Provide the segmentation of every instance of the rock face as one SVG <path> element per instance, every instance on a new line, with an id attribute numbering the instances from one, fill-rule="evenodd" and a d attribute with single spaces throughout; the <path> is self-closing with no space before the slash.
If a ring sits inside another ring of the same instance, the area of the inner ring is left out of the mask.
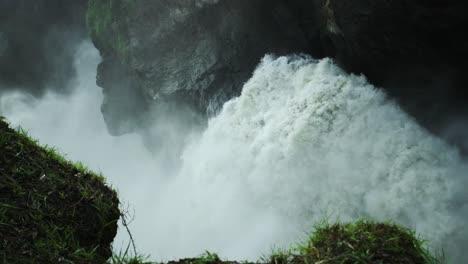
<path id="1" fill-rule="evenodd" d="M 102 109 L 111 133 L 122 134 L 141 124 L 141 116 L 135 114 L 156 104 L 169 101 L 183 103 L 200 111 L 210 114 L 215 113 L 225 101 L 238 94 L 243 84 L 249 77 L 261 58 L 267 53 L 284 54 L 312 51 L 319 35 L 309 35 L 310 29 L 316 27 L 313 14 L 313 3 L 305 0 L 285 1 L 273 0 L 205 1 L 166 0 L 154 1 L 101 1 L 95 0 L 90 2 L 88 13 L 88 23 L 94 43 L 101 52 L 103 61 L 98 70 L 98 84 L 103 87 L 107 99 Z"/>
<path id="2" fill-rule="evenodd" d="M 322 6 L 322 31 L 332 45 L 330 49 L 332 55 L 349 70 L 360 72 L 364 71 L 368 75 L 377 80 L 384 80 L 394 74 L 414 68 L 423 68 L 452 65 L 461 66 L 461 59 L 468 54 L 466 47 L 468 43 L 462 35 L 468 19 L 465 15 L 466 8 L 463 1 L 442 1 L 438 0 L 428 1 L 416 1 L 400 0 L 386 1 L 382 0 L 372 1 L 358 1 L 352 2 L 341 0 L 324 0 Z"/>
<path id="3" fill-rule="evenodd" d="M 0 58 L 6 56 L 6 51 L 8 50 L 9 46 L 9 41 L 6 35 L 2 32 L 0 32 Z"/>
<path id="4" fill-rule="evenodd" d="M 78 1 L 72 0 L 0 0 L 0 91 L 8 89 L 26 89 L 38 95 L 44 88 L 53 86 L 63 90 L 70 78 L 74 75 L 73 62 L 74 49 L 77 42 L 86 37 L 85 13 L 87 1 L 83 0 Z"/>
<path id="5" fill-rule="evenodd" d="M 323 0 L 321 4 L 321 23 L 322 42 L 327 51 L 327 56 L 333 57 L 347 70 L 358 73 L 364 73 L 373 83 L 385 87 L 389 93 L 399 99 L 403 106 L 423 123 L 430 128 L 450 116 L 467 110 L 468 95 L 463 75 L 468 69 L 464 60 L 468 57 L 468 43 L 464 35 L 468 25 L 467 6 L 465 2 L 457 0 L 444 1 L 440 0 L 422 1 L 396 0 L 388 1 L 383 0 L 365 1 Z"/>
<path id="6" fill-rule="evenodd" d="M 104 184 L 103 178 L 87 170 L 81 164 L 74 164 L 66 161 L 52 149 L 42 147 L 22 132 L 11 129 L 0 116 L 0 257 L 4 263 L 105 263 L 112 253 L 111 244 L 117 232 L 117 222 L 120 216 L 120 212 L 118 207 L 119 201 L 115 192 Z"/>
<path id="7" fill-rule="evenodd" d="M 97 80 L 105 95 L 102 111 L 110 132 L 117 136 L 145 126 L 152 117 L 146 114 L 163 105 L 167 108 L 194 108 L 199 112 L 210 115 L 216 112 L 225 101 L 238 94 L 262 56 L 268 53 L 278 54 L 307 53 L 317 58 L 332 57 L 348 71 L 365 74 L 372 83 L 383 87 L 400 102 L 403 107 L 429 129 L 440 134 L 448 117 L 458 119 L 468 113 L 468 93 L 463 80 L 468 67 L 464 60 L 468 55 L 468 44 L 464 37 L 468 25 L 467 6 L 462 0 L 411 1 L 407 0 L 377 1 L 359 0 L 353 2 L 341 0 L 189 0 L 89 0 L 38 0 L 33 2 L 26 0 L 0 0 L 0 92 L 10 89 L 26 89 L 37 94 L 51 87 L 65 91 L 68 82 L 74 74 L 72 59 L 77 43 L 87 35 L 86 17 L 93 42 L 102 54 L 103 62 L 99 67 Z M 453 139 L 464 136 L 453 132 L 460 129 L 451 129 Z"/>
<path id="8" fill-rule="evenodd" d="M 443 1 L 439 0 L 423 1 L 395 0 L 391 1 L 297 0 L 292 1 L 276 0 L 203 1 L 165 0 L 152 1 L 106 0 L 91 0 L 88 11 L 88 23 L 93 41 L 103 56 L 103 61 L 98 70 L 98 84 L 103 87 L 106 98 L 102 110 L 110 131 L 116 135 L 128 132 L 145 124 L 144 112 L 163 102 L 182 102 L 207 114 L 216 112 L 225 101 L 239 93 L 242 86 L 262 56 L 268 53 L 282 54 L 307 53 L 319 58 L 326 56 L 333 57 L 343 68 L 356 73 L 363 73 L 375 84 L 385 87 L 390 94 L 396 97 L 405 108 L 429 128 L 434 128 L 448 116 L 466 106 L 467 99 L 466 90 L 461 81 L 466 68 L 462 60 L 467 57 L 467 43 L 464 39 L 464 30 L 468 24 L 465 5 L 461 0 Z"/>

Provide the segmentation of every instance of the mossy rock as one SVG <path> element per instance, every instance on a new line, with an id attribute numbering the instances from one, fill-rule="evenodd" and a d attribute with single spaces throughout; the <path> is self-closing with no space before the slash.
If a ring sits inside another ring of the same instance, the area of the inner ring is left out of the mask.
<path id="1" fill-rule="evenodd" d="M 287 252 L 280 252 L 272 255 L 269 263 L 278 264 L 303 264 L 307 263 L 348 264 L 362 263 L 415 264 L 420 264 L 441 263 L 440 260 L 432 256 L 424 246 L 424 241 L 417 238 L 416 234 L 412 231 L 399 225 L 387 223 L 378 223 L 365 220 L 361 220 L 354 223 L 340 224 L 335 224 L 331 225 L 326 223 L 320 225 L 304 244 L 298 246 Z"/>
<path id="2" fill-rule="evenodd" d="M 277 251 L 257 262 L 244 262 L 222 260 L 216 254 L 208 252 L 196 258 L 189 258 L 168 262 L 168 264 L 440 264 L 444 261 L 433 256 L 424 246 L 424 241 L 419 239 L 413 231 L 398 225 L 390 223 L 381 223 L 365 220 L 360 220 L 353 223 L 337 224 L 330 224 L 324 222 L 317 226 L 315 230 L 305 242 L 285 251 Z M 112 264 L 148 264 L 157 262 L 147 262 L 144 257 L 126 258 L 115 257 Z"/>
<path id="3" fill-rule="evenodd" d="M 114 56 L 123 62 L 128 60 L 129 54 L 129 40 L 127 24 L 129 19 L 131 19 L 134 6 L 135 0 L 89 0 L 86 16 L 87 24 L 90 35 L 96 47 L 101 51 L 108 53 L 107 55 Z"/>
<path id="4" fill-rule="evenodd" d="M 6 122 L 0 119 L 0 262 L 5 263 L 104 263 L 112 254 L 111 244 L 117 232 L 117 224 L 120 214 L 118 207 L 119 203 L 116 192 L 106 186 L 102 177 L 93 173 L 80 164 L 75 164 L 67 161 L 54 150 L 50 148 L 41 146 L 29 137 L 23 131 L 11 129 Z"/>

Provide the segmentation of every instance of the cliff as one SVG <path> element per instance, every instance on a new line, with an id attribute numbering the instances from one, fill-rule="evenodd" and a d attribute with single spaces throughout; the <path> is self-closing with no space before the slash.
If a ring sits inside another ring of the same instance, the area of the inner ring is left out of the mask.
<path id="1" fill-rule="evenodd" d="M 384 1 L 300 0 L 289 1 L 273 0 L 205 1 L 160 0 L 156 1 L 106 0 L 90 0 L 87 19 L 93 42 L 102 54 L 103 61 L 98 68 L 97 83 L 102 87 L 106 97 L 102 110 L 110 132 L 119 135 L 145 126 L 147 118 L 145 114 L 158 105 L 170 102 L 177 102 L 177 108 L 184 103 L 208 115 L 215 113 L 225 101 L 238 95 L 244 83 L 250 76 L 261 57 L 269 53 L 280 55 L 298 53 L 308 53 L 316 58 L 331 57 L 341 66 L 347 70 L 358 74 L 363 73 L 373 84 L 381 86 L 421 123 L 434 132 L 441 134 L 440 129 L 449 118 L 467 113 L 468 94 L 463 83 L 464 73 L 467 69 L 463 59 L 468 57 L 463 31 L 468 24 L 465 5 L 462 1 L 410 1 L 406 0 Z"/>
<path id="2" fill-rule="evenodd" d="M 321 0 L 321 30 L 323 45 L 327 50 L 326 55 L 333 58 L 348 71 L 365 74 L 373 84 L 384 87 L 387 92 L 399 101 L 400 105 L 423 125 L 438 134 L 442 134 L 448 123 L 468 114 L 468 91 L 464 82 L 464 74 L 468 69 L 465 61 L 468 56 L 468 42 L 464 36 L 465 29 L 468 25 L 467 6 L 464 1 L 456 0 L 445 1 L 437 0 L 426 1 L 400 0 L 387 1 L 383 0 L 369 1 Z M 448 141 L 457 141 L 450 137 Z"/>
<path id="3" fill-rule="evenodd" d="M 279 0 L 205 1 L 161 0 L 163 1 L 94 0 L 89 2 L 87 17 L 88 25 L 94 45 L 100 50 L 103 60 L 98 69 L 97 84 L 103 88 L 106 99 L 103 104 L 102 111 L 110 132 L 117 135 L 128 132 L 145 125 L 144 114 L 156 105 L 168 102 L 177 102 L 177 107 L 184 105 L 210 115 L 216 113 L 225 101 L 239 94 L 243 84 L 251 75 L 256 65 L 266 53 L 285 54 L 312 50 L 316 36 L 306 34 L 300 27 L 313 28 L 317 25 L 308 11 L 312 10 L 313 2 L 304 6 L 304 0 L 286 1 Z"/>
<path id="4" fill-rule="evenodd" d="M 118 207 L 119 202 L 116 193 L 106 185 L 102 176 L 93 173 L 81 165 L 67 161 L 51 148 L 41 146 L 22 131 L 11 129 L 4 120 L 0 120 L 0 259 L 5 263 L 104 263 L 111 255 L 111 244 L 117 232 L 117 224 L 120 214 Z"/>

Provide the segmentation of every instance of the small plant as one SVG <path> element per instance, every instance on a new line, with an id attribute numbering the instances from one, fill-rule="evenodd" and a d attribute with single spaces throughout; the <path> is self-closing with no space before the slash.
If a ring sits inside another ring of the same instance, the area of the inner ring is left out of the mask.
<path id="1" fill-rule="evenodd" d="M 264 258 L 264 262 L 266 260 L 270 263 L 273 264 L 285 264 L 290 262 L 291 261 L 290 256 L 291 258 L 290 252 L 277 251 L 273 253 L 272 253 L 268 260 L 267 259 Z"/>
<path id="2" fill-rule="evenodd" d="M 414 232 L 398 225 L 387 223 L 378 223 L 367 220 L 360 220 L 354 223 L 338 224 L 330 224 L 325 221 L 314 227 L 314 231 L 305 242 L 294 247 L 287 252 L 276 252 L 271 255 L 270 263 L 274 264 L 331 263 L 400 263 L 423 264 L 439 264 L 443 262 L 440 259 L 432 256 L 428 250 L 424 245 L 425 241 L 418 238 Z"/>
<path id="3" fill-rule="evenodd" d="M 117 254 L 114 254 L 111 258 L 108 263 L 111 264 L 155 264 L 155 262 L 151 262 L 147 261 L 147 257 L 139 255 L 135 256 L 128 256 L 127 253 L 129 252 L 121 252 Z"/>
<path id="4" fill-rule="evenodd" d="M 127 29 L 127 22 L 126 18 L 130 17 L 135 7 L 136 0 L 89 0 L 86 19 L 90 35 L 97 46 L 102 48 L 115 55 L 123 62 L 127 61 L 129 58 L 129 39 Z"/>
<path id="5" fill-rule="evenodd" d="M 217 254 L 206 251 L 204 254 L 199 257 L 194 262 L 194 264 L 209 264 L 218 263 L 221 261 L 218 255 Z"/>
<path id="6" fill-rule="evenodd" d="M 118 253 L 114 253 L 110 260 L 107 262 L 110 264 L 152 264 L 155 262 L 149 262 L 148 260 L 149 256 L 145 256 L 138 253 L 134 239 L 129 226 L 133 219 L 128 220 L 127 218 L 130 214 L 128 212 L 128 208 L 121 208 L 121 214 L 120 219 L 121 223 L 127 232 L 129 236 L 129 241 L 125 250 L 124 251 L 120 250 Z M 134 252 L 130 253 L 130 248 L 132 248 Z"/>

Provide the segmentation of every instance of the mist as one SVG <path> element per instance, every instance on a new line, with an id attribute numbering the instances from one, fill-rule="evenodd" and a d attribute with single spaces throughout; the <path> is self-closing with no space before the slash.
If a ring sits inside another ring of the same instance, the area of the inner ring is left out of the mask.
<path id="1" fill-rule="evenodd" d="M 88 1 L 58 0 L 38 0 L 34 1 L 24 0 L 1 0 L 0 6 L 0 82 L 1 90 L 24 90 L 39 97 L 44 91 L 53 89 L 58 92 L 66 93 L 69 82 L 76 74 L 72 62 L 76 44 L 87 37 L 87 30 L 84 16 Z"/>
<path id="2" fill-rule="evenodd" d="M 99 53 L 87 40 L 77 50 L 75 65 L 77 76 L 72 82 L 71 94 L 56 93 L 53 88 L 43 96 L 38 98 L 20 91 L 3 93 L 0 98 L 0 114 L 6 117 L 13 126 L 20 126 L 41 143 L 55 147 L 70 160 L 81 161 L 91 169 L 104 175 L 111 186 L 117 189 L 122 204 L 121 207 L 129 212 L 129 218 L 133 218 L 130 228 L 135 239 L 138 250 L 144 254 L 151 254 L 153 260 L 165 260 L 198 255 L 208 250 L 219 253 L 224 257 L 257 260 L 260 255 L 269 253 L 274 243 L 275 234 L 270 233 L 276 228 L 280 230 L 286 229 L 278 225 L 274 226 L 275 219 L 274 215 L 258 213 L 248 206 L 240 202 L 232 205 L 229 197 L 221 197 L 224 191 L 230 188 L 229 183 L 223 184 L 217 192 L 205 197 L 201 200 L 191 191 L 204 188 L 205 182 L 183 182 L 177 174 L 180 169 L 180 154 L 185 142 L 189 142 L 200 136 L 203 122 L 185 122 L 186 117 L 194 118 L 195 114 L 184 111 L 176 112 L 170 107 L 158 107 L 153 114 L 154 123 L 149 130 L 141 134 L 134 133 L 118 137 L 109 135 L 100 110 L 103 97 L 101 89 L 95 84 L 96 68 L 100 60 Z M 116 252 L 126 248 L 130 238 L 121 226 L 113 247 Z M 280 235 L 276 240 L 283 245 L 288 245 L 298 236 L 292 236 L 285 242 Z M 212 203 L 217 206 L 227 206 L 221 211 L 212 211 Z M 176 165 L 175 156 L 179 161 Z"/>
<path id="3" fill-rule="evenodd" d="M 57 94 L 52 89 L 39 99 L 21 91 L 0 94 L 0 113 L 15 126 L 21 126 L 42 143 L 57 147 L 69 159 L 82 162 L 94 171 L 102 173 L 119 194 L 122 204 L 135 217 L 130 226 L 139 252 L 151 255 L 151 260 L 164 260 L 195 256 L 207 251 L 219 253 L 222 258 L 255 260 L 270 253 L 273 248 L 287 248 L 305 237 L 315 222 L 327 216 L 333 221 L 348 221 L 364 217 L 385 221 L 390 220 L 415 229 L 436 250 L 444 248 L 453 259 L 465 258 L 468 234 L 464 221 L 468 215 L 466 187 L 468 166 L 456 149 L 432 135 L 420 126 L 381 91 L 370 85 L 364 77 L 346 74 L 329 59 L 317 60 L 303 56 L 276 57 L 266 56 L 243 88 L 241 96 L 226 103 L 220 113 L 207 122 L 184 122 L 194 114 L 163 107 L 154 110 L 152 129 L 142 134 L 134 133 L 112 138 L 107 131 L 99 108 L 103 98 L 101 89 L 95 85 L 96 67 L 100 60 L 98 51 L 87 41 L 80 45 L 75 56 L 76 79 L 71 80 L 71 94 Z M 113 247 L 116 251 L 127 246 L 128 236 L 121 227 Z"/>

